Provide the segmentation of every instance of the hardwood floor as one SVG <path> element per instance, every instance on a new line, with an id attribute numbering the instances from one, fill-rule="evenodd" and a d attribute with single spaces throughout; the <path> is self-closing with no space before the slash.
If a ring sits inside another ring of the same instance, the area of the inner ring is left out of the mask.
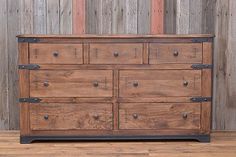
<path id="1" fill-rule="evenodd" d="M 61 157 L 74 156 L 89 157 L 93 156 L 100 157 L 152 157 L 215 157 L 236 157 L 236 132 L 215 132 L 211 134 L 211 143 L 201 143 L 192 141 L 186 142 L 132 142 L 38 142 L 30 144 L 19 144 L 19 131 L 0 131 L 0 157 L 11 157 L 15 156 L 26 157 Z"/>

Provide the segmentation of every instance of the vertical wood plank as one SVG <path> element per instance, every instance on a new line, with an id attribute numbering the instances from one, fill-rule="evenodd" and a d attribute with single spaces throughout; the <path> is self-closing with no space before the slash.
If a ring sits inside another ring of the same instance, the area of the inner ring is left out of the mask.
<path id="1" fill-rule="evenodd" d="M 112 30 L 112 0 L 103 0 L 102 3 L 102 20 L 100 21 L 102 24 L 102 34 L 111 34 Z"/>
<path id="2" fill-rule="evenodd" d="M 72 34 L 72 1 L 70 0 L 60 0 L 60 34 Z"/>
<path id="3" fill-rule="evenodd" d="M 9 107 L 10 125 L 10 129 L 18 129 L 19 127 L 19 108 L 17 99 L 18 97 L 18 77 L 17 73 L 18 69 L 18 53 L 16 35 L 19 34 L 20 30 L 19 25 L 20 27 L 20 20 L 19 22 L 20 16 L 19 11 L 20 1 L 10 0 L 8 0 L 8 5 L 7 3 L 8 9 L 8 16 L 7 21 L 8 29 L 7 33 L 8 37 L 7 45 L 8 47 L 8 65 L 9 69 L 8 82 L 9 82 L 8 86 L 9 92 L 8 97 Z"/>
<path id="4" fill-rule="evenodd" d="M 20 0 L 21 4 L 20 2 L 20 29 L 21 29 L 20 33 L 23 34 L 32 34 L 33 32 L 33 1 L 31 0 Z"/>
<path id="5" fill-rule="evenodd" d="M 47 34 L 59 34 L 60 31 L 59 30 L 60 26 L 59 28 L 60 22 L 60 16 L 59 12 L 60 8 L 60 0 L 47 0 Z"/>
<path id="6" fill-rule="evenodd" d="M 202 0 L 202 33 L 207 33 L 214 34 L 215 24 L 215 19 L 216 15 L 215 12 L 216 0 Z"/>
<path id="7" fill-rule="evenodd" d="M 189 0 L 177 0 L 177 8 L 176 12 L 177 10 L 176 17 L 176 33 L 179 34 L 188 34 L 189 32 L 189 25 L 190 27 L 189 22 Z"/>
<path id="8" fill-rule="evenodd" d="M 205 134 L 209 134 L 210 133 L 211 125 L 211 102 L 203 102 L 201 105 L 201 132 Z M 203 69 L 202 72 L 202 96 L 205 97 L 211 97 L 212 95 L 212 71 L 209 69 Z M 203 43 L 203 64 L 212 64 L 212 43 L 208 42 L 204 42 L 206 43 Z"/>
<path id="9" fill-rule="evenodd" d="M 189 33 L 192 34 L 201 34 L 202 30 L 202 0 L 189 0 Z"/>
<path id="10" fill-rule="evenodd" d="M 114 94 L 113 103 L 113 123 L 114 121 L 113 126 L 114 130 L 118 130 L 119 128 L 119 105 L 117 101 L 116 103 L 116 101 L 119 96 L 118 92 L 119 84 L 119 70 L 117 69 L 116 68 L 113 72 L 113 77 L 114 81 L 113 88 L 113 96 Z"/>
<path id="11" fill-rule="evenodd" d="M 164 0 L 152 0 L 151 3 L 151 34 L 163 34 L 164 32 Z"/>
<path id="12" fill-rule="evenodd" d="M 165 16 L 164 21 L 164 32 L 167 34 L 176 34 L 176 0 L 165 0 L 165 8 L 164 12 Z"/>
<path id="13" fill-rule="evenodd" d="M 19 70 L 19 98 L 28 98 L 29 96 L 29 83 L 28 85 L 29 79 L 29 70 Z M 20 123 L 20 127 L 21 135 L 25 135 L 29 134 L 30 130 L 29 129 L 29 116 L 28 118 L 29 110 L 28 112 L 29 108 L 28 103 L 20 103 L 20 119 L 21 119 Z M 28 58 L 29 58 L 28 49 L 28 43 L 20 43 L 18 44 L 19 54 L 19 64 L 27 64 L 29 63 Z"/>
<path id="14" fill-rule="evenodd" d="M 137 11 L 138 7 L 137 9 L 137 0 L 130 0 L 126 1 L 125 15 L 126 23 L 126 28 L 125 32 L 128 34 L 137 34 L 137 19 L 138 21 Z"/>
<path id="15" fill-rule="evenodd" d="M 1 20 L 0 28 L 0 75 L 0 118 L 0 130 L 8 130 L 9 128 L 9 113 L 8 94 L 8 59 L 7 40 L 7 0 L 2 0 L 0 6 L 0 22 Z"/>
<path id="16" fill-rule="evenodd" d="M 150 34 L 150 15 L 151 1 L 149 0 L 144 0 L 146 1 L 141 0 L 136 1 L 138 2 L 138 16 L 137 21 L 138 19 L 137 26 L 138 24 L 137 28 L 138 30 L 137 33 L 140 34 Z"/>
<path id="17" fill-rule="evenodd" d="M 85 32 L 85 0 L 73 0 L 73 6 L 72 4 L 73 8 L 72 8 L 73 10 L 73 34 L 84 34 Z"/>
<path id="18" fill-rule="evenodd" d="M 46 34 L 47 30 L 46 13 L 46 0 L 34 0 L 33 3 L 34 1 L 33 7 L 34 11 L 32 12 L 34 13 L 33 16 L 33 30 L 34 28 L 33 32 L 36 34 Z"/>
<path id="19" fill-rule="evenodd" d="M 112 14 L 112 33 L 115 34 L 124 34 L 125 32 L 125 24 L 126 26 L 125 19 L 125 0 L 113 0 L 112 9 L 113 13 Z"/>

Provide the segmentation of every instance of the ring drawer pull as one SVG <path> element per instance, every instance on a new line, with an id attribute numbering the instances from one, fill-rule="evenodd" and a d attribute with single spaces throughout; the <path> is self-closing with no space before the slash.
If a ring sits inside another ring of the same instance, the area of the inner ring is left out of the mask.
<path id="1" fill-rule="evenodd" d="M 184 86 L 188 86 L 188 81 L 184 81 L 183 84 Z"/>
<path id="2" fill-rule="evenodd" d="M 136 80 L 134 83 L 133 81 L 133 86 L 136 87 L 138 87 L 139 84 Z"/>
<path id="3" fill-rule="evenodd" d="M 138 114 L 135 113 L 132 115 L 134 119 L 138 119 Z"/>
<path id="4" fill-rule="evenodd" d="M 46 81 L 42 84 L 46 87 L 50 86 L 49 85 L 49 82 Z"/>
<path id="5" fill-rule="evenodd" d="M 176 57 L 180 54 L 179 53 L 178 51 L 174 51 L 173 55 Z"/>
<path id="6" fill-rule="evenodd" d="M 118 57 L 119 55 L 119 53 L 117 52 L 115 52 L 113 53 L 114 57 Z"/>
<path id="7" fill-rule="evenodd" d="M 56 57 L 60 56 L 59 55 L 59 53 L 60 52 L 57 51 L 53 52 L 53 56 Z"/>
<path id="8" fill-rule="evenodd" d="M 98 81 L 94 81 L 93 84 L 94 87 L 98 87 L 99 85 Z"/>
<path id="9" fill-rule="evenodd" d="M 96 120 L 100 119 L 99 118 L 99 116 L 100 115 L 97 114 L 93 115 L 93 118 Z"/>
<path id="10" fill-rule="evenodd" d="M 185 111 L 182 116 L 184 118 L 182 119 L 187 119 L 188 115 Z"/>
<path id="11" fill-rule="evenodd" d="M 44 115 L 44 119 L 47 120 L 49 119 L 49 116 L 48 115 Z"/>

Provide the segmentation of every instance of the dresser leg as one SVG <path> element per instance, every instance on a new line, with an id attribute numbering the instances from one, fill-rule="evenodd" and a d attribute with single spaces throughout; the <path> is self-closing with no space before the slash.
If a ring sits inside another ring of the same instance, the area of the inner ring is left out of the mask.
<path id="1" fill-rule="evenodd" d="M 34 141 L 33 137 L 27 136 L 20 136 L 20 143 L 23 144 L 29 144 L 33 142 Z"/>

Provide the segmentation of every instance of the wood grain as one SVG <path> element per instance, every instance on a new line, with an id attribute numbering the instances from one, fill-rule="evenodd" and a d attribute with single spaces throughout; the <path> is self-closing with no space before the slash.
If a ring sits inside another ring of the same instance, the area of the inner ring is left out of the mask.
<path id="1" fill-rule="evenodd" d="M 83 62 L 83 53 L 82 44 L 30 44 L 29 47 L 30 59 L 30 63 L 43 64 L 82 64 Z"/>
<path id="2" fill-rule="evenodd" d="M 151 0 L 147 0 L 143 1 L 144 0 L 138 0 L 137 3 L 138 7 L 137 24 L 137 30 L 138 28 L 137 33 L 140 34 L 150 34 L 150 14 L 151 4 Z"/>
<path id="3" fill-rule="evenodd" d="M 199 71 L 183 70 L 164 70 L 166 71 L 160 70 L 121 70 L 120 73 L 119 96 L 122 97 L 142 97 L 146 98 L 151 97 L 174 96 L 200 96 L 201 94 L 201 72 Z M 187 80 L 188 84 L 187 86 L 183 85 Z M 177 90 L 178 92 L 175 91 Z"/>
<path id="4" fill-rule="evenodd" d="M 90 56 L 89 61 L 90 59 L 90 64 L 142 64 L 142 60 L 143 46 L 140 42 L 140 44 L 131 44 L 127 43 L 125 44 L 91 44 L 90 47 Z"/>
<path id="5" fill-rule="evenodd" d="M 177 1 L 175 0 L 165 0 L 164 21 L 164 33 L 169 34 L 176 34 L 176 22 L 177 18 L 176 17 Z"/>
<path id="6" fill-rule="evenodd" d="M 47 34 L 59 34 L 60 30 L 60 0 L 47 0 Z"/>
<path id="7" fill-rule="evenodd" d="M 47 15 L 46 6 L 46 0 L 35 0 L 33 3 L 33 11 L 34 9 L 33 14 L 33 33 L 38 34 L 46 34 L 47 30 L 47 18 L 46 13 Z"/>
<path id="8" fill-rule="evenodd" d="M 198 43 L 190 44 L 158 44 L 160 43 L 156 44 L 150 44 L 149 53 L 149 58 L 150 64 L 172 63 L 201 63 L 202 61 L 202 45 L 201 43 L 197 44 Z"/>
<path id="9" fill-rule="evenodd" d="M 138 26 L 137 23 L 138 19 L 136 18 L 138 18 L 137 13 L 138 11 L 137 0 L 130 0 L 126 1 L 128 0 L 124 1 L 126 2 L 125 17 L 124 15 L 126 22 L 126 26 L 125 33 L 130 34 L 137 34 L 138 29 L 137 26 Z"/>
<path id="10" fill-rule="evenodd" d="M 30 96 L 33 97 L 112 97 L 112 70 L 58 70 L 54 71 L 46 70 L 39 70 L 37 71 L 30 71 Z"/>
<path id="11" fill-rule="evenodd" d="M 73 0 L 72 4 L 73 16 L 73 21 L 72 19 L 73 25 L 73 34 L 84 34 L 86 30 L 84 29 L 86 29 L 85 22 L 85 15 L 86 17 L 85 13 L 86 3 L 85 5 L 86 1 L 84 0 Z"/>
<path id="12" fill-rule="evenodd" d="M 180 104 L 172 103 L 174 104 L 160 103 L 162 104 L 154 103 L 121 103 L 119 106 L 119 128 L 122 129 L 173 129 L 171 130 L 178 129 L 200 129 L 200 103 L 199 103 L 185 104 L 187 103 Z M 183 117 L 185 113 L 188 117 L 184 118 Z"/>
<path id="13" fill-rule="evenodd" d="M 33 130 L 89 130 L 93 129 L 100 130 L 112 130 L 112 104 L 90 103 L 70 104 L 52 103 L 49 104 L 31 104 L 29 109 L 30 123 L 30 128 Z"/>
<path id="14" fill-rule="evenodd" d="M 72 0 L 60 0 L 60 34 L 72 34 Z"/>
<path id="15" fill-rule="evenodd" d="M 152 0 L 151 3 L 151 26 L 150 30 L 151 34 L 163 34 L 164 32 L 164 0 Z"/>

